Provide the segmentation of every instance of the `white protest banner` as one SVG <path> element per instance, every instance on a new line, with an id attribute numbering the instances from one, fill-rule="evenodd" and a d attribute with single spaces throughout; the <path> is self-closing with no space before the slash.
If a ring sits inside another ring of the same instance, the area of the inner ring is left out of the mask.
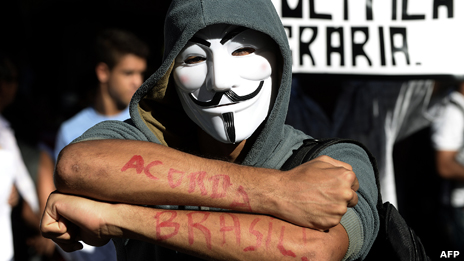
<path id="1" fill-rule="evenodd" d="M 464 0 L 272 0 L 286 29 L 293 57 L 293 72 L 300 73 L 374 75 L 398 75 L 403 76 L 416 75 L 450 75 L 460 78 L 464 77 Z"/>

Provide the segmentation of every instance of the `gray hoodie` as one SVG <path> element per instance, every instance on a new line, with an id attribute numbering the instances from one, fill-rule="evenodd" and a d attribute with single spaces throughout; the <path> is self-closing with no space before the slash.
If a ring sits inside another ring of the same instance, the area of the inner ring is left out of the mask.
<path id="1" fill-rule="evenodd" d="M 242 164 L 252 166 L 279 169 L 292 153 L 292 150 L 298 148 L 309 136 L 284 124 L 289 100 L 292 76 L 292 60 L 287 38 L 279 16 L 270 0 L 173 0 L 166 17 L 164 34 L 165 38 L 165 50 L 163 62 L 159 69 L 144 82 L 134 95 L 130 104 L 131 119 L 126 122 L 107 121 L 96 125 L 75 141 L 98 139 L 127 139 L 154 142 L 186 151 L 194 151 L 198 146 L 192 131 L 195 127 L 183 110 L 170 77 L 175 58 L 193 35 L 200 30 L 210 25 L 222 23 L 247 27 L 268 34 L 279 46 L 281 54 L 281 80 L 276 99 L 269 116 L 258 130 L 258 134 L 255 141 Z M 355 145 L 339 144 L 331 147 L 321 153 L 352 165 L 360 184 L 358 193 L 359 201 L 357 206 L 348 210 L 341 222 L 349 235 L 350 245 L 345 258 L 349 260 L 361 259 L 366 256 L 377 234 L 379 226 L 378 216 L 375 205 L 377 201 L 377 191 L 373 171 L 368 158 L 364 151 Z M 123 260 L 158 260 L 193 260 L 192 258 L 168 249 L 133 240 L 114 240 L 118 250 L 118 259 Z M 170 208 L 177 208 L 177 206 L 166 206 Z"/>

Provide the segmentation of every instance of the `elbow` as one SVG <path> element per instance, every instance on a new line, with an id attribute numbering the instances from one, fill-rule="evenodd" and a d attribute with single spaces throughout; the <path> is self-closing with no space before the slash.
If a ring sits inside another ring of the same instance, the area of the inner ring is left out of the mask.
<path id="1" fill-rule="evenodd" d="M 83 154 L 79 152 L 80 146 L 79 144 L 71 144 L 62 149 L 62 150 L 59 154 L 56 165 L 54 175 L 54 180 L 55 186 L 57 190 L 63 193 L 73 193 L 78 187 L 79 179 L 80 181 L 83 174 L 81 170 L 82 166 L 79 165 L 79 162 L 83 162 L 81 158 Z"/>

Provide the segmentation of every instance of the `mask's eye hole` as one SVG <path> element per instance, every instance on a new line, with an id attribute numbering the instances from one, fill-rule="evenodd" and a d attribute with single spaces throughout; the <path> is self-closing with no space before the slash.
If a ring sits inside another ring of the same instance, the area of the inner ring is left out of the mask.
<path id="1" fill-rule="evenodd" d="M 232 53 L 232 56 L 243 56 L 251 54 L 255 52 L 255 49 L 250 47 L 243 47 L 245 48 L 241 48 L 236 50 Z"/>
<path id="2" fill-rule="evenodd" d="M 200 63 L 207 60 L 206 59 L 206 58 L 198 56 L 191 56 L 184 60 L 186 61 L 183 61 L 187 64 L 195 64 Z"/>

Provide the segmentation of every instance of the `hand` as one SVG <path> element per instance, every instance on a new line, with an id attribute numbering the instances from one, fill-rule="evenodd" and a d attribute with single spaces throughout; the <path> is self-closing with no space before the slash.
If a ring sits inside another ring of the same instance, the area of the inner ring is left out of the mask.
<path id="1" fill-rule="evenodd" d="M 108 220 L 111 216 L 111 205 L 107 203 L 99 202 L 80 197 L 53 192 L 49 197 L 41 220 L 40 229 L 44 237 L 52 239 L 56 243 L 65 251 L 70 252 L 81 249 L 83 245 L 78 241 L 82 241 L 90 245 L 97 246 L 103 246 L 111 239 L 110 231 L 114 231 L 113 227 L 109 225 Z"/>
<path id="2" fill-rule="evenodd" d="M 359 188 L 359 184 L 355 174 L 349 164 L 339 161 L 327 156 L 320 156 L 320 157 L 301 165 L 291 170 L 281 173 L 280 179 L 278 183 L 274 185 L 275 190 L 271 192 L 273 200 L 273 208 L 275 212 L 270 214 L 298 225 L 324 231 L 339 224 L 342 217 L 346 212 L 348 207 L 352 207 L 356 205 L 358 201 L 358 197 L 356 192 Z"/>

